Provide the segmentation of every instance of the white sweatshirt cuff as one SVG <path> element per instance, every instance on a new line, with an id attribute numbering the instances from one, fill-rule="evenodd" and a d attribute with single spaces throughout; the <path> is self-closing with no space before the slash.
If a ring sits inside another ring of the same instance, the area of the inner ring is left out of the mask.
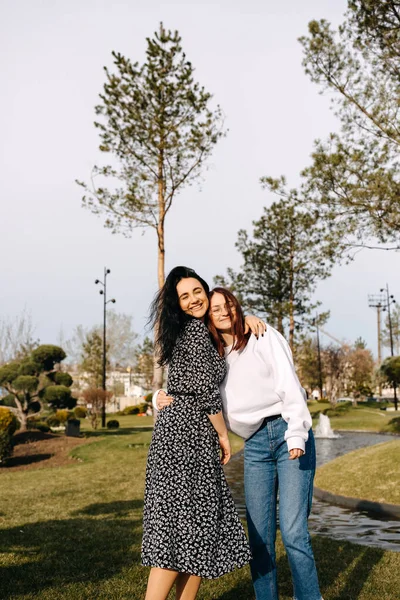
<path id="1" fill-rule="evenodd" d="M 288 451 L 292 450 L 293 449 L 299 449 L 303 451 L 305 454 L 305 443 L 304 439 L 300 436 L 292 436 L 294 437 L 289 437 L 287 440 Z"/>
<path id="2" fill-rule="evenodd" d="M 160 391 L 162 391 L 162 389 L 158 389 L 153 395 L 152 400 L 152 404 L 154 409 L 157 411 L 159 410 L 157 406 L 157 398 Z"/>

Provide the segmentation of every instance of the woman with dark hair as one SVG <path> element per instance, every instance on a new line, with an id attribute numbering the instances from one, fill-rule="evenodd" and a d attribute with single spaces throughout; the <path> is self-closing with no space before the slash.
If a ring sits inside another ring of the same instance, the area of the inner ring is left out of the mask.
<path id="1" fill-rule="evenodd" d="M 216 578 L 248 563 L 251 556 L 244 531 L 234 505 L 222 468 L 230 458 L 230 446 L 226 427 L 222 413 L 222 405 L 219 387 L 226 373 L 225 358 L 216 352 L 204 321 L 209 307 L 208 284 L 192 270 L 185 267 L 177 267 L 171 271 L 151 307 L 151 320 L 156 329 L 156 344 L 160 365 L 168 365 L 168 392 L 174 399 L 173 403 L 159 412 L 155 425 L 148 456 L 143 525 L 142 564 L 151 568 L 145 600 L 165 600 L 175 582 L 176 598 L 180 600 L 191 600 L 196 597 L 202 578 Z"/>
<path id="2" fill-rule="evenodd" d="M 292 574 L 295 600 L 322 600 L 307 522 L 311 507 L 315 462 L 315 445 L 311 428 L 312 422 L 303 391 L 296 374 L 290 349 L 282 335 L 269 325 L 265 334 L 258 338 L 244 332 L 243 312 L 236 298 L 230 291 L 218 287 L 211 292 L 208 326 L 220 357 L 226 359 L 228 374 L 220 386 L 226 423 L 230 429 L 245 439 L 244 462 L 244 476 L 247 517 L 250 545 L 253 557 L 250 563 L 254 587 L 257 600 L 278 600 L 275 548 L 277 515 L 277 498 L 279 489 L 279 520 L 282 537 L 288 556 Z M 173 406 L 173 400 L 160 392 L 158 406 Z"/>

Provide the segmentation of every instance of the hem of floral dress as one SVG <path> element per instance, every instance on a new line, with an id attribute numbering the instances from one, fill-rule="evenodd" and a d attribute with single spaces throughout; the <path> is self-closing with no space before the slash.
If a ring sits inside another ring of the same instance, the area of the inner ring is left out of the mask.
<path id="1" fill-rule="evenodd" d="M 232 563 L 230 567 L 227 569 L 222 570 L 219 574 L 212 575 L 203 573 L 199 571 L 189 570 L 181 568 L 175 564 L 165 563 L 154 561 L 147 560 L 143 559 L 141 561 L 142 566 L 159 568 L 171 570 L 180 573 L 184 573 L 192 575 L 197 576 L 203 579 L 217 579 L 237 569 L 243 568 L 245 566 L 250 563 L 251 557 L 241 562 L 236 563 Z"/>

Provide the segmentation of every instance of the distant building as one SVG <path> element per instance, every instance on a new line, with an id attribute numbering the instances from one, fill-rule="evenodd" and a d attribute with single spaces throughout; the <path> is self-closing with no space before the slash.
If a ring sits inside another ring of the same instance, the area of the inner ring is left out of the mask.
<path id="1" fill-rule="evenodd" d="M 122 410 L 128 406 L 133 406 L 143 402 L 145 396 L 152 391 L 145 388 L 143 379 L 140 375 L 136 374 L 131 371 L 115 369 L 107 373 L 106 388 L 114 393 L 110 403 L 106 407 L 107 412 L 116 412 Z M 76 371 L 72 374 L 74 381 L 74 387 L 76 396 L 85 389 L 89 387 L 88 381 L 89 377 L 88 373 Z"/>

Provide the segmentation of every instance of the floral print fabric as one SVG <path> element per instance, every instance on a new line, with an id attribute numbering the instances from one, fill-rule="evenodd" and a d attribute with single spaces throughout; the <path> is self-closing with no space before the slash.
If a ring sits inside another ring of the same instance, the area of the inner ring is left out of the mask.
<path id="1" fill-rule="evenodd" d="M 195 318 L 189 320 L 177 342 L 169 368 L 168 379 L 168 392 L 175 400 L 167 407 L 160 411 L 155 426 L 148 456 L 144 510 L 144 530 L 142 548 L 142 564 L 185 572 L 205 578 L 216 578 L 246 564 L 251 558 L 248 544 L 221 466 L 218 437 L 207 415 L 219 413 L 222 407 L 219 386 L 226 373 L 225 359 L 219 356 L 212 344 L 206 326 Z"/>

